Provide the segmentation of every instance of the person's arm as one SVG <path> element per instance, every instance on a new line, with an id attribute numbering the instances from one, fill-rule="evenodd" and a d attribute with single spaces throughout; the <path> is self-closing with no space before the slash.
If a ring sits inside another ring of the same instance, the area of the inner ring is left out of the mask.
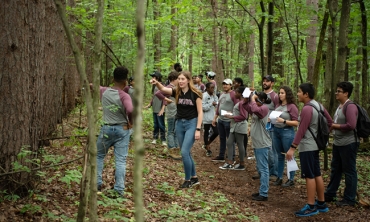
<path id="1" fill-rule="evenodd" d="M 248 113 L 242 106 L 242 102 L 239 102 L 238 107 L 239 105 L 239 109 L 240 115 L 236 116 L 233 116 L 234 121 L 237 122 L 241 122 L 247 119 L 248 117 Z"/>
<path id="2" fill-rule="evenodd" d="M 162 107 L 159 113 L 158 112 L 158 116 L 162 116 L 165 111 L 165 105 L 166 104 L 162 103 Z"/>
<path id="3" fill-rule="evenodd" d="M 195 138 L 196 140 L 200 139 L 200 131 L 202 123 L 203 117 L 202 103 L 202 99 L 198 97 L 196 100 L 196 104 L 198 115 L 196 128 L 198 129 L 195 132 Z"/>
<path id="4" fill-rule="evenodd" d="M 129 122 L 128 124 L 132 124 L 133 122 L 132 116 L 133 108 L 131 97 L 130 98 L 129 94 L 125 93 L 120 93 L 119 95 L 123 106 L 124 106 Z"/>
<path id="5" fill-rule="evenodd" d="M 346 123 L 344 124 L 335 124 L 333 123 L 331 128 L 340 130 L 344 132 L 347 132 L 355 129 L 356 128 L 357 118 L 354 118 L 358 116 L 358 110 L 356 105 L 354 104 L 348 104 L 346 108 L 346 112 L 345 115 L 346 119 Z"/>
<path id="6" fill-rule="evenodd" d="M 235 91 L 231 91 L 230 93 L 230 97 L 234 104 L 234 105 L 238 103 L 239 101 L 239 99 L 236 99 L 235 95 Z"/>
<path id="7" fill-rule="evenodd" d="M 287 160 L 292 160 L 294 155 L 294 153 L 298 146 L 301 140 L 304 136 L 309 127 L 310 123 L 311 123 L 313 111 L 313 107 L 311 106 L 304 106 L 301 113 L 301 121 L 297 132 L 295 136 L 292 144 L 286 155 Z"/>
<path id="8" fill-rule="evenodd" d="M 173 90 L 172 88 L 168 88 L 164 86 L 154 78 L 153 77 L 150 81 L 150 82 L 152 85 L 156 85 L 159 90 L 163 92 L 163 93 L 168 95 L 172 95 Z"/>
<path id="9" fill-rule="evenodd" d="M 298 109 L 296 105 L 292 104 L 288 104 L 287 106 L 287 110 L 290 116 L 290 120 L 286 120 L 280 117 L 278 117 L 276 121 L 279 123 L 284 123 L 288 126 L 294 126 L 294 127 L 298 126 Z"/>
<path id="10" fill-rule="evenodd" d="M 153 98 L 152 98 L 148 105 L 143 108 L 147 109 L 150 108 L 152 106 Z"/>
<path id="11" fill-rule="evenodd" d="M 255 100 L 257 100 L 255 99 L 259 97 L 257 95 L 253 95 L 251 99 L 250 108 L 251 108 L 251 112 L 255 114 L 259 119 L 263 119 L 268 113 L 269 111 L 267 107 L 268 106 L 258 106 Z"/>
<path id="12" fill-rule="evenodd" d="M 129 92 L 130 86 L 128 85 L 124 87 L 123 91 L 127 93 Z"/>
<path id="13" fill-rule="evenodd" d="M 208 111 L 212 108 L 210 107 L 213 107 L 213 104 L 211 103 L 210 102 L 211 97 L 207 96 L 204 95 L 203 98 L 202 103 L 202 107 L 203 111 Z"/>

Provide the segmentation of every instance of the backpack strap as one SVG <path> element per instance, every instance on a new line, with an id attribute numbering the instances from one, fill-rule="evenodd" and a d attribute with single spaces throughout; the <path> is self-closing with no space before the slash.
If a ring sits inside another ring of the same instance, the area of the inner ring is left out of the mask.
<path id="1" fill-rule="evenodd" d="M 349 101 L 345 103 L 343 107 L 343 113 L 346 118 L 347 118 L 346 115 L 347 106 L 351 104 L 352 104 L 356 105 L 357 109 L 359 107 L 357 107 L 356 103 L 353 102 L 353 101 Z M 357 132 L 356 128 L 352 131 L 354 131 L 355 141 L 356 143 L 357 141 L 357 134 L 356 136 Z"/>
<path id="2" fill-rule="evenodd" d="M 317 107 L 312 104 L 310 103 L 307 105 L 313 107 L 317 112 L 319 116 L 321 114 L 318 112 L 322 112 L 321 106 L 318 102 L 320 110 L 320 111 L 316 108 Z M 317 136 L 314 135 L 312 130 L 309 126 L 308 129 L 316 142 L 317 139 Z"/>

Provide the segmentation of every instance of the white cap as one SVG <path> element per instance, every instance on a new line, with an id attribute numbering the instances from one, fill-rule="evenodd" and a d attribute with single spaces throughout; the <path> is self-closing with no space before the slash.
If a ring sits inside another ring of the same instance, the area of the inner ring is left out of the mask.
<path id="1" fill-rule="evenodd" d="M 208 71 L 207 74 L 207 76 L 214 77 L 216 74 L 212 71 Z"/>
<path id="2" fill-rule="evenodd" d="M 231 79 L 226 79 L 222 82 L 227 84 L 229 85 L 232 85 L 233 83 Z"/>

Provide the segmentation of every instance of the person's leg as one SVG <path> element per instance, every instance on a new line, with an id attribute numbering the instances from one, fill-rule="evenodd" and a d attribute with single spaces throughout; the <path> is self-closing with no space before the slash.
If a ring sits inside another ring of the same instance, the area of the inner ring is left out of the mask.
<path id="1" fill-rule="evenodd" d="M 327 201 L 329 202 L 335 198 L 336 198 L 336 194 L 338 189 L 339 188 L 342 177 L 342 162 L 340 152 L 339 153 L 340 147 L 333 144 L 332 153 L 331 170 L 330 179 L 329 183 L 326 189 L 325 194 Z"/>
<path id="2" fill-rule="evenodd" d="M 246 133 L 244 136 L 244 140 L 245 154 L 245 158 L 247 156 L 247 152 L 248 140 L 248 136 Z"/>
<path id="3" fill-rule="evenodd" d="M 181 148 L 181 152 L 185 174 L 185 180 L 190 180 L 191 178 L 196 176 L 195 167 L 194 162 L 191 155 L 191 149 L 194 143 L 195 139 L 195 135 L 197 120 L 197 118 L 196 118 L 189 120 L 185 120 L 187 121 L 183 122 L 184 134 L 183 142 Z"/>
<path id="4" fill-rule="evenodd" d="M 323 202 L 325 201 L 324 192 L 325 189 L 323 180 L 322 176 L 317 176 L 319 177 L 315 177 L 316 188 L 316 192 L 318 201 L 322 201 Z"/>
<path id="5" fill-rule="evenodd" d="M 278 163 L 278 158 L 276 149 L 274 148 L 274 144 L 272 140 L 272 147 L 269 151 L 269 172 L 270 176 L 276 176 L 277 178 L 278 171 L 277 173 Z M 269 130 L 270 138 L 273 139 L 273 130 Z"/>
<path id="6" fill-rule="evenodd" d="M 167 118 L 167 128 L 168 126 L 167 140 L 168 144 L 167 145 L 169 149 L 178 147 L 175 139 L 175 118 Z"/>
<path id="7" fill-rule="evenodd" d="M 343 147 L 341 147 L 340 152 L 342 162 L 342 166 L 343 172 L 345 176 L 345 187 L 343 195 L 344 200 L 351 202 L 353 204 L 357 203 L 356 202 L 357 184 L 358 182 L 356 166 L 356 160 L 358 149 L 358 143 L 353 143 Z"/>
<path id="8" fill-rule="evenodd" d="M 128 153 L 129 138 L 130 134 L 129 130 L 125 130 L 120 126 L 116 126 L 115 131 L 116 129 L 116 136 L 114 145 L 115 165 L 115 182 L 114 189 L 117 191 L 122 195 L 125 187 L 124 181 L 125 183 L 126 167 L 126 161 Z"/>
<path id="9" fill-rule="evenodd" d="M 289 128 L 284 128 L 280 135 L 281 141 L 281 146 L 280 150 L 282 150 L 281 152 L 286 153 L 287 153 L 291 146 L 293 142 L 295 134 L 294 129 L 293 127 L 287 127 Z M 295 173 L 295 171 L 292 171 L 288 174 L 290 174 L 290 176 L 289 180 L 294 181 Z M 282 164 L 285 164 L 285 155 L 282 155 L 284 159 Z M 284 165 L 282 166 L 283 170 L 284 170 Z M 280 152 L 279 150 L 278 148 L 277 151 Z M 280 166 L 280 161 L 279 163 L 279 168 Z M 279 155 L 281 153 L 278 153 L 278 154 Z M 276 130 L 276 128 L 273 129 Z"/>
<path id="10" fill-rule="evenodd" d="M 159 135 L 158 136 L 159 130 L 158 115 L 158 113 L 153 113 L 153 139 L 156 140 L 157 140 Z"/>
<path id="11" fill-rule="evenodd" d="M 218 120 L 217 126 L 219 134 L 220 145 L 220 149 L 218 157 L 221 157 L 219 158 L 223 159 L 225 158 L 226 142 L 226 131 L 224 123 L 224 121 L 220 120 Z"/>
<path id="12" fill-rule="evenodd" d="M 186 120 L 182 119 L 178 119 L 175 124 L 175 131 L 180 149 L 182 149 L 182 147 L 185 135 L 184 121 Z"/>
<path id="13" fill-rule="evenodd" d="M 217 126 L 215 126 L 211 125 L 212 130 L 213 132 L 210 138 L 209 139 L 209 144 L 210 144 L 216 139 L 219 134 Z"/>
<path id="14" fill-rule="evenodd" d="M 209 135 L 209 129 L 211 128 L 211 124 L 203 124 L 204 128 L 203 138 L 204 146 L 207 146 L 209 143 L 209 139 L 208 141 Z"/>
<path id="15" fill-rule="evenodd" d="M 233 152 L 234 154 L 233 150 L 235 139 L 235 133 L 230 133 L 228 138 L 227 141 L 227 162 L 228 164 L 232 164 L 233 162 Z"/>
<path id="16" fill-rule="evenodd" d="M 165 113 L 162 114 L 164 115 L 158 116 L 158 123 L 160 134 L 161 139 L 162 143 L 165 142 L 166 142 L 166 135 L 165 131 L 166 133 L 165 124 Z"/>
<path id="17" fill-rule="evenodd" d="M 102 173 L 104 166 L 104 160 L 109 148 L 111 147 L 113 143 L 109 128 L 111 126 L 102 126 L 100 133 L 98 137 L 97 144 L 97 185 L 100 186 L 101 186 L 103 182 L 102 179 Z"/>
<path id="18" fill-rule="evenodd" d="M 268 197 L 269 183 L 269 176 L 268 157 L 269 147 L 265 147 L 267 148 L 262 148 L 254 149 L 256 158 L 256 162 L 258 171 L 260 175 L 260 184 L 259 195 L 264 197 Z"/>
<path id="19" fill-rule="evenodd" d="M 245 134 L 234 133 L 235 139 L 236 142 L 239 150 L 239 156 L 240 164 L 243 165 L 244 165 L 245 150 L 244 143 Z M 231 133 L 230 136 L 231 138 Z"/>
<path id="20" fill-rule="evenodd" d="M 281 134 L 282 130 L 283 129 L 275 127 L 273 133 L 272 132 L 273 138 L 273 148 L 276 149 L 276 150 L 278 154 L 278 173 L 277 175 L 279 179 L 282 179 L 283 175 L 284 168 L 285 164 L 285 154 L 281 154 L 285 152 L 284 151 L 282 144 L 282 141 L 283 139 Z"/>
<path id="21" fill-rule="evenodd" d="M 307 199 L 307 203 L 310 205 L 314 205 L 315 203 L 316 187 L 316 183 L 315 178 L 305 178 L 306 180 Z"/>

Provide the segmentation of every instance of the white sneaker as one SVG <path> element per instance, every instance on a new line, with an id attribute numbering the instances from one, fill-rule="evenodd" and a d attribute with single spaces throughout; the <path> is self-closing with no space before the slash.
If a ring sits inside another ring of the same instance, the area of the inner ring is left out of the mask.
<path id="1" fill-rule="evenodd" d="M 150 143 L 155 144 L 157 143 L 157 140 L 154 140 Z"/>
<path id="2" fill-rule="evenodd" d="M 162 146 L 167 146 L 167 144 L 164 140 L 162 143 Z"/>

